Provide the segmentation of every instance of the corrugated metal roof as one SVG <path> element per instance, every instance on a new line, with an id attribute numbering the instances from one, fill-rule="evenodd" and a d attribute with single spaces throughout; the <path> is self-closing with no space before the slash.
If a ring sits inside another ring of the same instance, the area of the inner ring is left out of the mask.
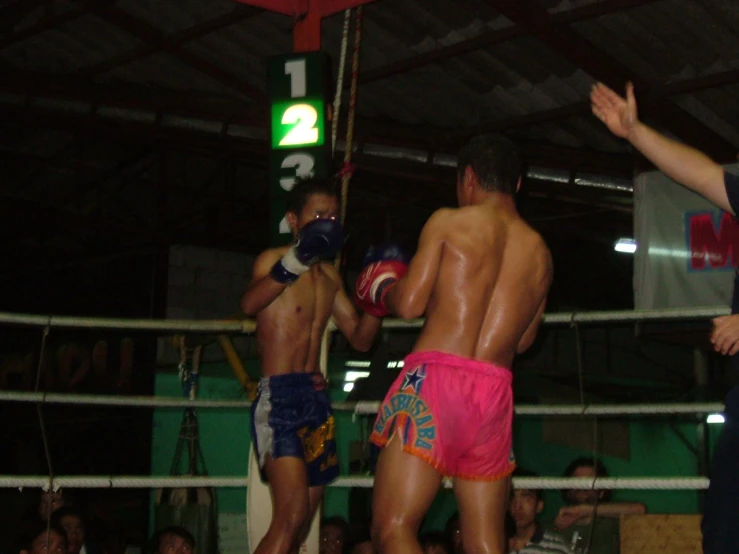
<path id="1" fill-rule="evenodd" d="M 514 118 L 584 103 L 594 78 L 538 39 L 526 34 L 366 83 L 359 88 L 359 115 L 384 120 L 454 129 L 501 125 Z M 572 23 L 569 28 L 589 41 L 596 49 L 657 89 L 661 86 L 739 68 L 739 3 L 719 0 L 661 0 Z M 492 32 L 513 28 L 513 23 L 482 0 L 381 0 L 364 7 L 361 72 L 371 71 Z M 145 44 L 130 31 L 91 14 L 84 14 L 0 49 L 0 61 L 21 70 L 45 74 L 70 75 Z M 259 90 L 265 91 L 265 61 L 268 56 L 291 51 L 293 19 L 265 11 L 178 45 L 219 70 Z M 158 48 L 155 52 L 95 76 L 98 81 L 142 84 L 152 87 L 202 92 L 216 97 L 245 99 L 248 95 Z M 231 13 L 237 6 L 228 0 L 122 0 L 116 7 L 169 35 Z M 606 130 L 585 111 L 578 117 L 561 117 L 512 128 L 507 123 L 505 131 L 549 143 L 623 152 L 623 144 L 610 138 Z M 696 118 L 715 128 L 717 133 L 737 145 L 735 92 L 729 86 L 675 97 L 674 101 Z M 323 21 L 324 46 L 338 64 L 343 18 L 342 12 Z M 607 6 L 607 0 L 542 0 L 538 3 L 552 14 L 566 14 L 569 10 Z M 32 28 L 54 17 L 41 6 L 17 23 L 15 32 Z M 81 8 L 78 3 L 65 0 L 53 3 L 56 16 Z"/>

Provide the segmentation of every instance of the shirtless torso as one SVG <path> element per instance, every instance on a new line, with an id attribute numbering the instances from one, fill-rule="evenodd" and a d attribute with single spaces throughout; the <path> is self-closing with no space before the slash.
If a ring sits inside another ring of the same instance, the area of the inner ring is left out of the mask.
<path id="1" fill-rule="evenodd" d="M 541 237 L 517 215 L 499 207 L 483 204 L 452 210 L 440 210 L 429 223 L 428 233 L 437 241 L 438 273 L 430 292 L 426 309 L 426 323 L 413 351 L 437 350 L 510 368 L 515 354 L 526 349 L 533 340 L 551 278 L 551 260 L 549 252 Z"/>

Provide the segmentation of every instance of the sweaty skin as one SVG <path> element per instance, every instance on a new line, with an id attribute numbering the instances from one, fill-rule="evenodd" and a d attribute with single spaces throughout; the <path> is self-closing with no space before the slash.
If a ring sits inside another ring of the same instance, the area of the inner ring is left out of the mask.
<path id="1" fill-rule="evenodd" d="M 330 263 L 322 262 L 316 264 L 289 286 L 278 282 L 270 277 L 270 269 L 288 250 L 289 246 L 266 250 L 256 259 L 252 278 L 242 299 L 241 306 L 244 314 L 257 316 L 257 339 L 261 363 L 261 370 L 264 377 L 294 373 L 314 373 L 314 386 L 318 389 L 325 387 L 325 381 L 318 371 L 321 339 L 329 319 L 332 315 L 338 328 L 347 338 L 352 347 L 361 351 L 369 350 L 380 327 L 381 319 L 364 314 L 361 318 L 343 288 L 338 272 Z M 296 551 L 308 532 L 310 523 L 316 511 L 323 493 L 323 487 L 309 487 L 304 459 L 286 456 L 274 459 L 268 454 L 265 458 L 264 468 L 273 497 L 273 515 L 269 530 L 256 549 L 254 554 L 285 554 Z M 300 214 L 288 212 L 287 219 L 295 236 L 306 224 L 316 219 L 335 219 L 339 210 L 336 197 L 324 194 L 312 194 Z"/>
<path id="2" fill-rule="evenodd" d="M 467 167 L 456 183 L 460 209 L 443 209 L 435 212 L 422 230 L 417 250 L 405 276 L 388 289 L 384 302 L 391 312 L 403 318 L 426 316 L 425 323 L 413 351 L 438 351 L 510 368 L 516 354 L 524 351 L 533 343 L 543 313 L 552 276 L 551 256 L 541 237 L 519 217 L 512 194 L 487 191 L 481 186 L 471 167 Z M 373 499 L 373 540 L 381 554 L 422 554 L 416 536 L 424 516 L 436 496 L 442 481 L 442 474 L 424 460 L 402 450 L 402 441 L 391 439 L 378 458 Z M 506 546 L 504 522 L 509 496 L 509 478 L 494 481 L 454 478 L 454 490 L 460 514 L 462 541 L 467 551 L 503 554 Z"/>
<path id="3" fill-rule="evenodd" d="M 252 279 L 242 300 L 241 309 L 248 315 L 256 314 L 257 326 L 256 332 L 263 377 L 300 372 L 315 372 L 319 370 L 318 364 L 321 339 L 329 319 L 332 315 L 339 329 L 347 338 L 354 348 L 363 352 L 369 349 L 380 326 L 380 320 L 369 316 L 359 317 L 351 301 L 342 287 L 339 273 L 330 262 L 319 262 L 290 286 L 278 283 L 269 276 L 271 268 L 288 250 L 289 246 L 268 249 L 260 255 L 255 262 Z M 301 215 L 289 214 L 295 222 L 294 227 L 298 230 L 311 220 L 321 218 L 335 218 L 338 208 L 336 198 L 321 194 L 311 196 Z"/>
<path id="4" fill-rule="evenodd" d="M 430 218 L 422 232 L 417 253 L 412 260 L 407 276 L 388 292 L 386 301 L 390 309 L 402 317 L 419 317 L 425 312 L 426 322 L 413 351 L 437 350 L 510 368 L 515 355 L 524 351 L 533 343 L 544 310 L 546 297 L 552 276 L 551 256 L 541 237 L 513 211 L 507 209 L 507 198 L 493 198 L 482 204 L 438 211 Z"/>

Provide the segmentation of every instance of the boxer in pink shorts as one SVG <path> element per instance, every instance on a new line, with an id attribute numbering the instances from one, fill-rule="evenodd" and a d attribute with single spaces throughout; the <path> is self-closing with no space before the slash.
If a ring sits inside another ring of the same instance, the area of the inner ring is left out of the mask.
<path id="1" fill-rule="evenodd" d="M 444 476 L 470 480 L 495 481 L 505 478 L 516 468 L 513 455 L 511 430 L 513 407 L 510 370 L 482 361 L 466 359 L 447 353 L 427 351 L 410 354 L 404 361 L 404 370 L 392 386 L 378 414 L 370 440 L 383 448 L 397 432 L 404 451 L 424 460 Z"/>
<path id="2" fill-rule="evenodd" d="M 416 253 L 408 267 L 395 260 L 380 260 L 367 266 L 358 277 L 355 298 L 361 308 L 377 317 L 391 313 L 402 318 L 427 317 L 402 373 L 388 394 L 378 414 L 371 440 L 383 448 L 378 459 L 373 496 L 373 542 L 380 553 L 421 554 L 416 532 L 435 497 L 445 476 L 454 477 L 454 490 L 459 509 L 462 542 L 467 552 L 505 553 L 504 525 L 511 473 L 516 465 L 511 450 L 512 396 L 510 371 L 515 355 L 526 350 L 535 340 L 552 277 L 551 256 L 541 237 L 521 219 L 513 198 L 519 186 L 523 161 L 512 143 L 488 135 L 472 140 L 458 155 L 457 195 L 460 209 L 441 209 L 431 216 L 421 233 Z"/>

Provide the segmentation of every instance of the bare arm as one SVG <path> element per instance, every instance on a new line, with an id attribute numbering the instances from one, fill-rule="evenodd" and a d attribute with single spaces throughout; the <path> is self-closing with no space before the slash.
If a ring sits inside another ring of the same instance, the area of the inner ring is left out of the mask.
<path id="1" fill-rule="evenodd" d="M 281 284 L 270 277 L 270 272 L 273 265 L 280 259 L 281 255 L 278 250 L 272 250 L 264 251 L 256 260 L 254 265 L 252 278 L 241 300 L 241 309 L 247 315 L 255 315 L 268 306 L 287 288 L 287 284 Z"/>
<path id="2" fill-rule="evenodd" d="M 671 139 L 661 134 L 639 121 L 633 87 L 629 82 L 626 88 L 626 99 L 620 96 L 605 85 L 598 83 L 591 92 L 592 111 L 609 129 L 615 135 L 626 139 L 659 169 L 675 181 L 700 194 L 718 207 L 735 215 L 730 205 L 724 183 L 724 169 L 700 151 Z"/>
<path id="3" fill-rule="evenodd" d="M 336 282 L 338 287 L 333 306 L 332 315 L 337 327 L 347 339 L 352 347 L 361 352 L 365 352 L 370 349 L 381 326 L 381 319 L 365 313 L 360 317 L 355 307 L 347 295 L 343 287 L 337 270 L 332 266 L 327 266 L 326 270 Z"/>
<path id="4" fill-rule="evenodd" d="M 551 254 L 545 247 L 545 269 L 541 284 L 544 288 L 545 294 L 534 318 L 520 340 L 516 350 L 516 354 L 521 354 L 530 348 L 536 338 L 546 306 L 547 300 L 547 295 L 553 276 L 553 271 Z"/>
<path id="5" fill-rule="evenodd" d="M 610 517 L 615 518 L 621 515 L 640 515 L 646 513 L 646 509 L 645 504 L 633 502 L 628 502 L 624 503 L 607 503 L 597 504 L 596 511 L 597 515 L 601 517 Z"/>
<path id="6" fill-rule="evenodd" d="M 425 311 L 438 273 L 444 239 L 445 228 L 449 210 L 438 210 L 428 220 L 421 233 L 416 254 L 411 260 L 407 274 L 389 289 L 385 298 L 385 303 L 389 311 L 402 318 L 407 319 L 421 317 Z"/>

